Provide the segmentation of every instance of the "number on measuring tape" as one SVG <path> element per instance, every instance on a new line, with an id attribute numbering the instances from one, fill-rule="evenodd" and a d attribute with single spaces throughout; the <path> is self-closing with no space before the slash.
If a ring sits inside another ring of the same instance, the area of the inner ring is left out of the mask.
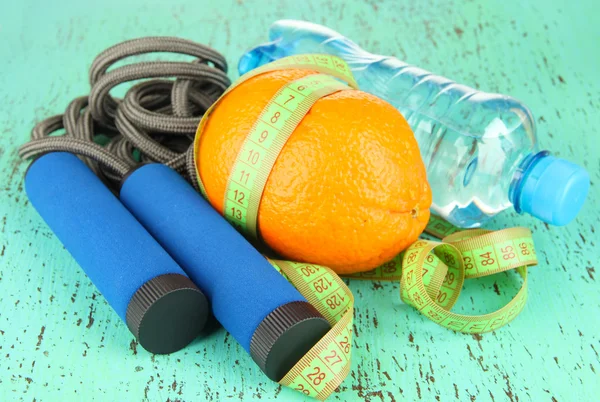
<path id="1" fill-rule="evenodd" d="M 445 263 L 447 264 L 454 265 L 456 262 L 455 257 L 450 253 L 446 251 L 444 251 L 443 254 Z"/>
<path id="2" fill-rule="evenodd" d="M 226 218 L 230 221 L 240 224 L 244 223 L 246 218 L 246 212 L 245 208 L 233 206 L 227 211 L 225 212 L 227 213 Z"/>
<path id="3" fill-rule="evenodd" d="M 342 360 L 341 356 L 339 356 L 336 350 L 332 350 L 330 354 L 323 357 L 326 362 L 330 367 L 334 366 L 339 363 L 342 363 L 343 360 Z"/>
<path id="4" fill-rule="evenodd" d="M 301 270 L 302 274 L 306 277 L 310 277 L 316 274 L 320 271 L 320 267 L 312 265 L 307 265 L 301 268 Z"/>
<path id="5" fill-rule="evenodd" d="M 311 362 L 311 364 L 302 371 L 301 375 L 304 379 L 307 386 L 311 388 L 317 393 L 318 393 L 325 387 L 326 383 L 326 379 L 329 377 L 333 377 L 333 373 L 319 360 L 321 359 L 316 359 Z"/>
<path id="6" fill-rule="evenodd" d="M 444 284 L 445 284 L 449 286 L 453 284 L 454 282 L 455 276 L 453 272 L 449 272 L 444 279 Z"/>
<path id="7" fill-rule="evenodd" d="M 468 271 L 474 269 L 473 260 L 471 256 L 467 256 L 464 254 L 468 254 L 470 255 L 473 253 L 469 252 L 463 252 L 463 259 L 465 267 L 466 270 Z"/>
<path id="8" fill-rule="evenodd" d="M 325 300 L 330 309 L 335 309 L 339 306 L 341 306 L 341 304 L 344 300 L 345 299 L 341 296 L 337 296 L 339 295 L 335 294 Z"/>
<path id="9" fill-rule="evenodd" d="M 504 248 L 500 248 L 504 260 L 514 259 L 516 256 L 516 255 L 512 246 L 508 246 Z"/>
<path id="10" fill-rule="evenodd" d="M 316 292 L 321 293 L 329 289 L 332 284 L 333 283 L 326 278 L 320 278 L 313 282 L 313 287 Z"/>
<path id="11" fill-rule="evenodd" d="M 265 149 L 269 149 L 271 147 L 272 143 L 277 135 L 277 129 L 273 127 L 273 126 L 262 121 L 257 122 L 255 130 L 252 131 L 249 136 L 249 140 Z"/>
<path id="12" fill-rule="evenodd" d="M 397 268 L 396 266 L 397 262 L 394 260 L 391 261 L 383 265 L 383 273 L 387 273 L 390 274 L 395 273 L 397 272 Z"/>
<path id="13" fill-rule="evenodd" d="M 442 291 L 440 291 L 436 299 L 437 303 L 441 305 L 447 298 L 447 293 Z"/>
<path id="14" fill-rule="evenodd" d="M 492 252 L 489 251 L 485 253 L 479 254 L 481 266 L 482 265 L 484 266 L 491 265 L 495 262 L 495 259 L 491 257 Z"/>
<path id="15" fill-rule="evenodd" d="M 322 372 L 321 371 L 321 367 L 317 366 L 314 371 L 314 372 L 307 374 L 308 379 L 311 380 L 314 385 L 318 386 L 326 377 L 326 373 Z"/>
<path id="16" fill-rule="evenodd" d="M 303 393 L 306 395 L 310 395 L 310 391 L 304 387 L 304 384 L 297 384 L 299 385 L 295 388 L 294 389 Z"/>
<path id="17" fill-rule="evenodd" d="M 408 255 L 408 260 L 406 261 L 410 264 L 414 263 L 418 254 L 415 250 Z"/>
<path id="18" fill-rule="evenodd" d="M 261 156 L 262 158 L 264 156 L 263 152 L 260 148 L 256 147 L 249 147 L 247 150 L 247 154 L 246 161 L 249 165 L 254 166 L 256 166 L 261 160 Z"/>
<path id="19" fill-rule="evenodd" d="M 350 350 L 349 336 L 344 336 L 343 339 L 338 342 L 338 344 L 341 350 L 346 354 L 348 354 Z"/>

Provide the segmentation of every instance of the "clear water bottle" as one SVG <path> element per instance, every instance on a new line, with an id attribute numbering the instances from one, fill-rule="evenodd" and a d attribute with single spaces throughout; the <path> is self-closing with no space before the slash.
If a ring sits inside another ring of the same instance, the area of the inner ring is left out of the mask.
<path id="1" fill-rule="evenodd" d="M 304 21 L 280 20 L 272 25 L 269 32 L 270 41 L 247 52 L 238 63 L 240 74 L 279 58 L 296 54 L 323 53 L 339 56 L 348 63 L 361 89 L 371 93 L 391 103 L 404 115 L 414 132 L 425 164 L 433 194 L 432 210 L 455 225 L 466 228 L 477 227 L 500 212 L 512 207 L 520 213 L 525 212 L 553 225 L 565 225 L 574 219 L 584 203 L 590 184 L 589 174 L 581 167 L 537 148 L 534 118 L 528 108 L 515 99 L 504 95 L 482 92 L 407 64 L 393 57 L 371 54 L 340 34 L 326 27 Z"/>

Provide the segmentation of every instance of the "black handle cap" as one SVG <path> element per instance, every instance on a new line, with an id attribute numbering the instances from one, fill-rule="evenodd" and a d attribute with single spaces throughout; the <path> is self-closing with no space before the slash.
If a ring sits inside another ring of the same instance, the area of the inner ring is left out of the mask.
<path id="1" fill-rule="evenodd" d="M 189 278 L 180 274 L 165 274 L 154 278 L 147 282 L 138 289 L 129 302 L 126 314 L 126 321 L 127 325 L 142 347 L 151 353 L 166 354 L 180 350 L 198 336 L 205 326 L 209 312 L 209 305 L 205 296 Z"/>
<path id="2" fill-rule="evenodd" d="M 269 314 L 259 325 L 253 335 L 250 346 L 250 352 L 253 359 L 270 379 L 274 381 L 280 381 L 291 369 L 331 328 L 328 322 L 310 303 L 303 301 L 297 301 L 282 305 Z"/>

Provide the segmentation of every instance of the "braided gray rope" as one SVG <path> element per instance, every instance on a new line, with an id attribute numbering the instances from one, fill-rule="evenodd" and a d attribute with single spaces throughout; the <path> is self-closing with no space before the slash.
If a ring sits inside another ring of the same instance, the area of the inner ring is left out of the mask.
<path id="1" fill-rule="evenodd" d="M 196 129 L 202 116 L 231 83 L 226 74 L 227 65 L 223 56 L 209 47 L 183 39 L 167 37 L 148 37 L 123 42 L 105 50 L 96 57 L 89 71 L 91 90 L 89 97 L 77 97 L 67 107 L 64 114 L 53 116 L 37 124 L 32 131 L 31 140 L 20 148 L 19 155 L 26 159 L 48 152 L 63 151 L 77 154 L 95 173 L 116 185 L 133 168 L 140 163 L 152 161 L 166 164 L 179 172 L 197 187 L 192 145 Z M 130 64 L 109 70 L 114 63 L 131 56 L 155 52 L 165 52 L 178 53 L 196 57 L 193 62 L 145 62 Z M 120 84 L 141 79 L 145 80 L 131 87 L 123 100 L 113 98 L 110 94 L 111 89 Z M 55 132 L 64 128 L 66 134 L 59 136 L 50 136 Z M 104 147 L 97 143 L 102 139 L 107 142 Z"/>
<path id="2" fill-rule="evenodd" d="M 128 164 L 108 151 L 104 148 L 96 144 L 87 142 L 80 139 L 64 137 L 51 137 L 40 140 L 35 140 L 31 141 L 20 148 L 19 152 L 22 158 L 31 158 L 39 154 L 56 151 L 62 151 L 69 152 L 92 158 L 113 172 L 122 177 L 130 171 L 132 166 Z"/>

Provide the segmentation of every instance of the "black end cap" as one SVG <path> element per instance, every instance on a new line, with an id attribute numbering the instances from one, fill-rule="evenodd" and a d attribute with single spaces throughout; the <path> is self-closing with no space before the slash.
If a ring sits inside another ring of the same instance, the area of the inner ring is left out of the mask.
<path id="1" fill-rule="evenodd" d="M 134 294 L 129 303 L 126 313 L 126 322 L 128 327 L 143 348 L 152 353 L 161 354 L 167 354 L 180 350 L 198 336 L 205 326 L 209 312 L 209 305 L 205 296 L 189 278 L 180 274 L 165 274 L 154 278 L 142 285 Z"/>
<path id="2" fill-rule="evenodd" d="M 331 328 L 328 322 L 310 303 L 303 301 L 297 301 L 280 306 L 268 315 L 259 325 L 253 335 L 250 346 L 250 352 L 253 359 L 267 376 L 272 380 L 277 382 L 281 380 L 291 369 Z"/>

